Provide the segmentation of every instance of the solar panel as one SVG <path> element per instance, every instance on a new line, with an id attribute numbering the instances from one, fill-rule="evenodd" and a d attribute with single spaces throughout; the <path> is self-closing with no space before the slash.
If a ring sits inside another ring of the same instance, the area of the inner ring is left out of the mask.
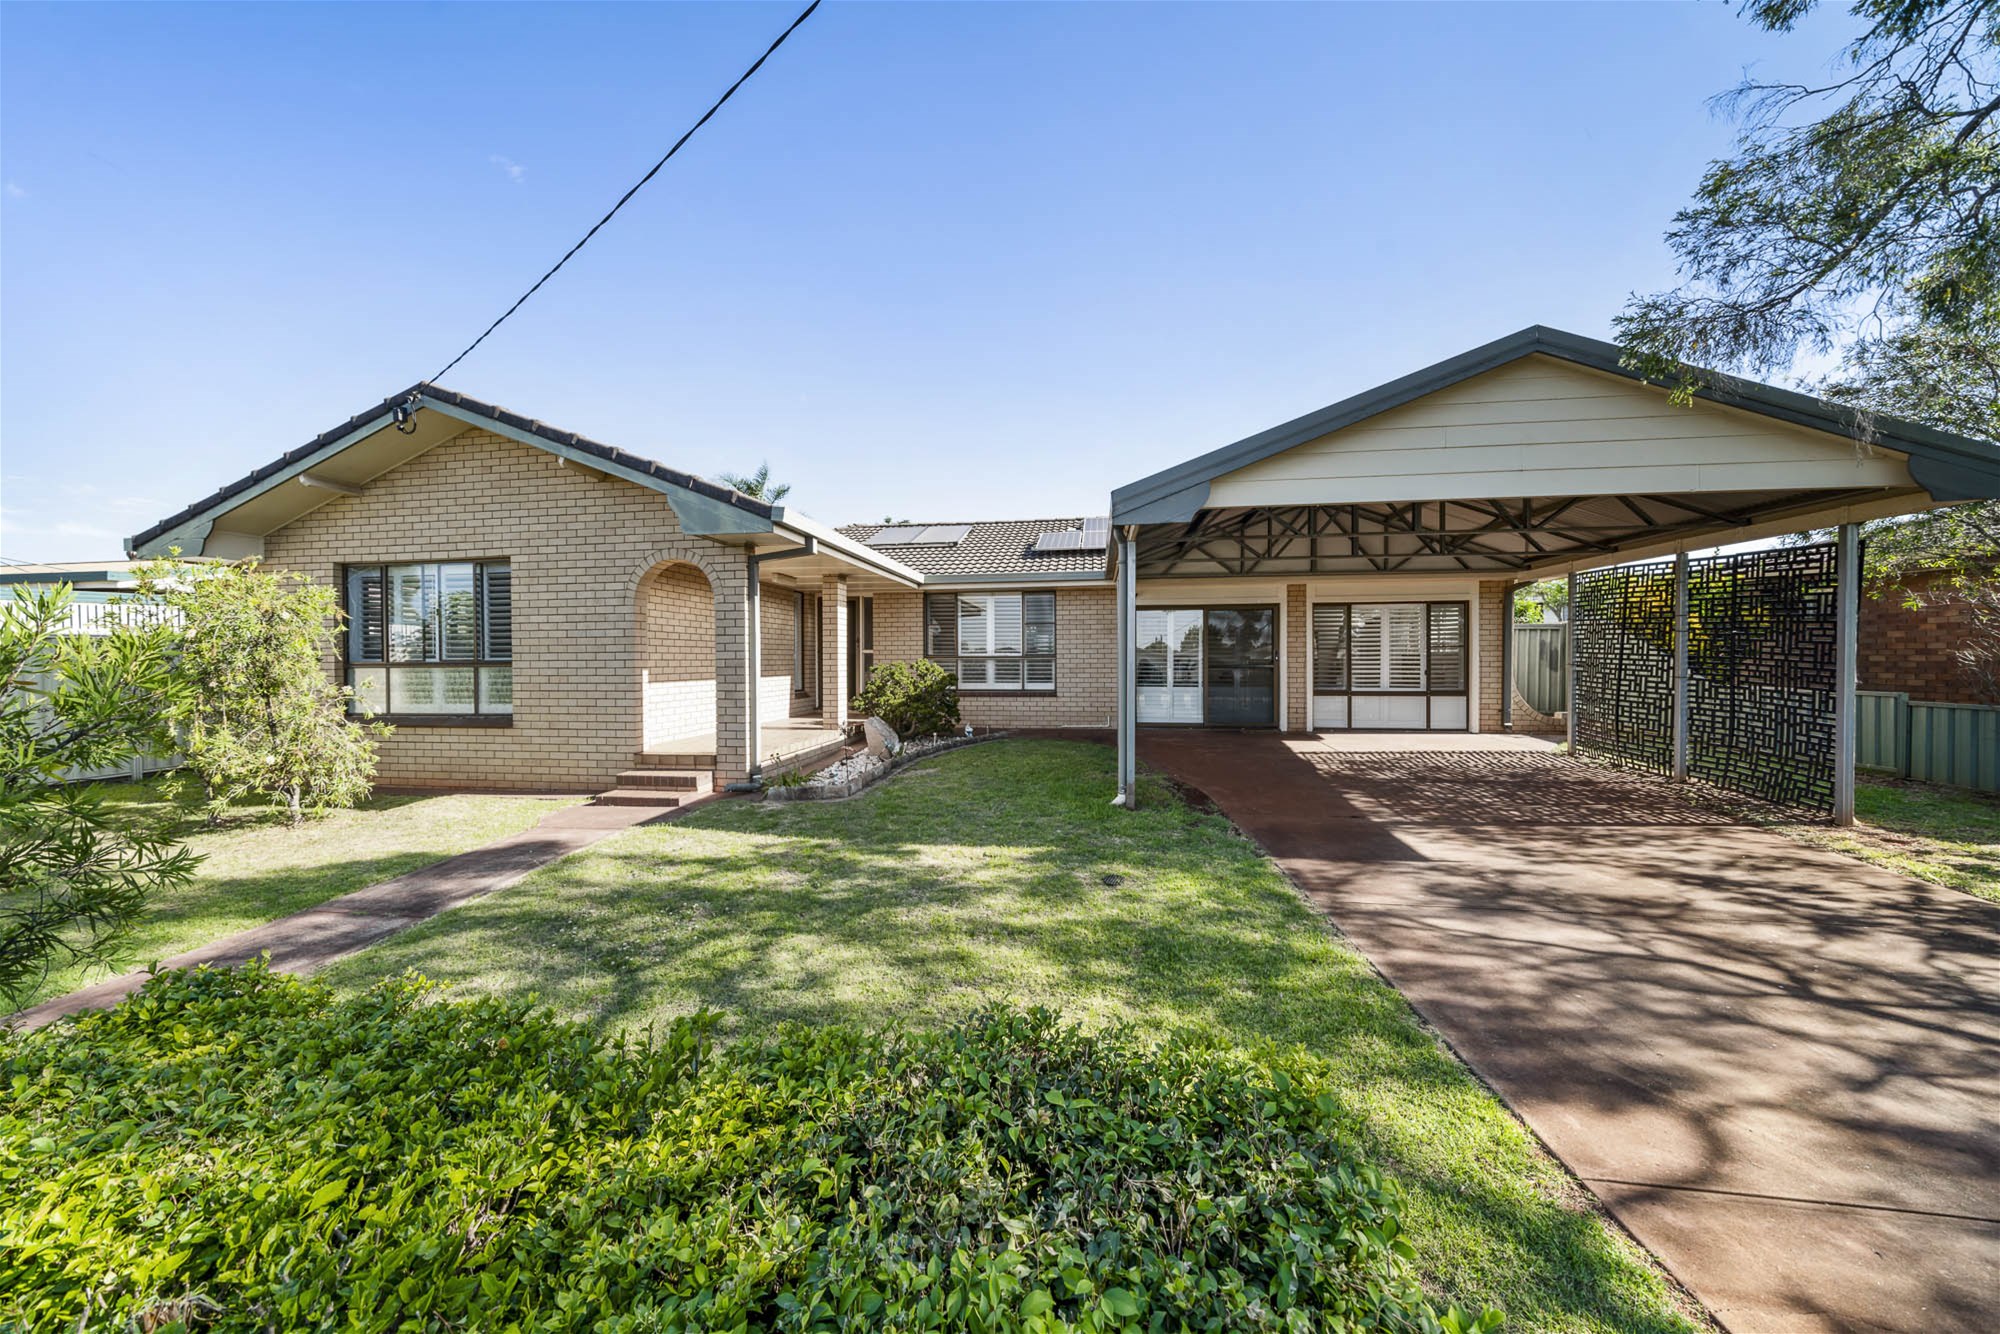
<path id="1" fill-rule="evenodd" d="M 1108 544 L 1109 518 L 1092 518 L 1085 520 L 1082 528 L 1044 532 L 1038 535 L 1032 549 L 1038 553 L 1103 550 Z"/>
<path id="2" fill-rule="evenodd" d="M 932 545 L 956 545 L 969 534 L 970 525 L 904 525 L 885 527 L 865 539 L 865 544 L 874 547 Z"/>

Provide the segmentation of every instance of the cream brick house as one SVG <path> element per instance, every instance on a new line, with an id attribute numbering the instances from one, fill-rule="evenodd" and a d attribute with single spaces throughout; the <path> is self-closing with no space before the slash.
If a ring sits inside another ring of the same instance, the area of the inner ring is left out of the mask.
<path id="1" fill-rule="evenodd" d="M 2000 494 L 2000 448 L 1759 385 L 1724 380 L 1686 407 L 1621 365 L 1617 348 L 1538 326 L 1118 488 L 1105 517 L 827 527 L 787 509 L 425 383 L 387 400 L 131 539 L 132 555 L 260 556 L 340 588 L 350 620 L 333 670 L 397 728 L 380 761 L 386 784 L 609 788 L 638 765 L 727 782 L 807 761 L 841 741 L 856 684 L 877 662 L 931 656 L 958 673 L 965 719 L 976 726 L 1118 730 L 1122 798 L 1129 799 L 1138 726 L 1483 731 L 1552 721 L 1529 716 L 1508 683 L 1506 612 L 1514 584 L 1580 569 Z"/>

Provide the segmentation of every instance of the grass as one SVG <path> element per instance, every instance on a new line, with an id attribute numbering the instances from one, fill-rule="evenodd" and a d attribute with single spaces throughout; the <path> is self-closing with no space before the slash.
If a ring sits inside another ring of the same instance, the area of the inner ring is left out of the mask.
<path id="1" fill-rule="evenodd" d="M 1856 825 L 1846 829 L 1815 825 L 1786 826 L 1786 832 L 1803 842 L 1838 851 L 1916 878 L 2000 903 L 2000 797 L 1917 783 L 1864 781 L 1856 785 Z"/>
<path id="2" fill-rule="evenodd" d="M 247 807 L 230 811 L 220 828 L 207 828 L 188 802 L 175 799 L 168 778 L 106 787 L 112 801 L 133 816 L 166 822 L 184 833 L 187 845 L 205 858 L 188 887 L 154 896 L 117 950 L 113 966 L 57 968 L 20 1004 L 25 1007 L 108 976 L 153 962 L 422 867 L 503 836 L 533 827 L 546 813 L 573 800 L 461 795 L 377 797 L 354 809 L 334 812 L 297 830 L 289 829 L 283 812 Z"/>
<path id="3" fill-rule="evenodd" d="M 670 824 L 632 830 L 336 965 L 324 976 L 345 990 L 414 968 L 465 993 L 537 994 L 558 1013 L 626 1029 L 707 1008 L 722 1011 L 727 1031 L 751 1035 L 786 1021 L 902 1025 L 947 1021 L 989 1000 L 1048 1005 L 1092 1024 L 1130 1023 L 1146 1033 L 1191 1029 L 1242 1045 L 1300 1044 L 1328 1063 L 1342 1092 L 1340 1114 L 1368 1154 L 1399 1181 L 1424 1283 L 1437 1298 L 1505 1309 L 1510 1330 L 1688 1330 L 1667 1285 L 1641 1252 L 1594 1213 L 1589 1197 L 1421 1025 L 1404 1001 L 1297 896 L 1271 863 L 1217 817 L 1193 811 L 1154 783 L 1136 814 L 1111 809 L 1111 751 L 1076 743 L 1009 740 L 932 758 L 852 802 L 779 804 L 717 803 Z"/>

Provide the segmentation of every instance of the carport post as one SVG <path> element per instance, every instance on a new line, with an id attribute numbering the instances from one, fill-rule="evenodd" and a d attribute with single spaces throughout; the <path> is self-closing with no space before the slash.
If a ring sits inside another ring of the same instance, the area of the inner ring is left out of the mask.
<path id="1" fill-rule="evenodd" d="M 1570 570 L 1566 577 L 1566 589 L 1564 630 L 1566 751 L 1573 756 L 1576 750 L 1576 680 L 1577 670 L 1574 620 L 1576 613 L 1576 571 Z"/>
<path id="2" fill-rule="evenodd" d="M 1136 685 L 1135 658 L 1136 620 L 1136 528 L 1128 525 L 1121 530 L 1118 545 L 1117 586 L 1117 775 L 1118 793 L 1115 802 L 1128 810 L 1136 809 Z"/>
<path id="3" fill-rule="evenodd" d="M 1862 575 L 1859 524 L 1850 521 L 1839 526 L 1836 541 L 1836 661 L 1834 715 L 1834 761 L 1832 823 L 1847 826 L 1854 824 L 1858 665 L 1857 655 L 1859 594 Z"/>
<path id="4" fill-rule="evenodd" d="M 1690 633 L 1690 558 L 1684 550 L 1675 555 L 1673 692 L 1672 697 L 1672 779 L 1684 783 L 1689 777 L 1689 726 L 1691 685 L 1689 667 Z"/>
<path id="5" fill-rule="evenodd" d="M 1502 584 L 1501 615 L 1502 629 L 1500 646 L 1501 670 L 1500 724 L 1502 732 L 1511 733 L 1514 725 L 1513 706 L 1515 675 L 1514 646 L 1514 600 L 1517 584 L 1511 580 Z"/>

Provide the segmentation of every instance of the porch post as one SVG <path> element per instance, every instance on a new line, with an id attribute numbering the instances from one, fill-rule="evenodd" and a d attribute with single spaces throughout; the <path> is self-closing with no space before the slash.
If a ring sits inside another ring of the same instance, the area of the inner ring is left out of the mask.
<path id="1" fill-rule="evenodd" d="M 757 558 L 753 555 L 746 560 L 745 622 L 744 637 L 746 663 L 744 677 L 746 684 L 744 710 L 747 743 L 746 780 L 755 780 L 761 769 L 760 699 L 761 685 L 761 585 Z"/>
<path id="2" fill-rule="evenodd" d="M 1673 694 L 1672 699 L 1672 779 L 1684 783 L 1689 777 L 1689 725 L 1691 684 L 1689 666 L 1690 636 L 1690 589 L 1691 567 L 1687 552 L 1681 551 L 1675 557 Z"/>
<path id="3" fill-rule="evenodd" d="M 822 576 L 820 601 L 821 611 L 821 726 L 844 730 L 847 725 L 852 684 L 849 680 L 847 647 L 849 634 L 848 581 L 844 574 L 827 574 Z"/>
<path id="4" fill-rule="evenodd" d="M 1118 649 L 1117 687 L 1117 768 L 1118 794 L 1115 802 L 1128 810 L 1136 808 L 1136 683 L 1135 679 L 1136 589 L 1135 527 L 1127 526 L 1121 530 L 1118 547 L 1117 591 Z"/>
<path id="5" fill-rule="evenodd" d="M 1565 664 L 1565 716 L 1567 753 L 1574 755 L 1576 750 L 1576 684 L 1577 668 L 1574 624 L 1576 580 L 1575 572 L 1571 569 L 1566 576 L 1566 590 L 1564 632 Z"/>
<path id="6" fill-rule="evenodd" d="M 1858 618 L 1860 585 L 1862 576 L 1859 525 L 1849 521 L 1839 526 L 1836 541 L 1836 660 L 1834 714 L 1834 761 L 1832 821 L 1837 825 L 1853 825 L 1855 818 L 1855 780 L 1858 668 Z"/>

